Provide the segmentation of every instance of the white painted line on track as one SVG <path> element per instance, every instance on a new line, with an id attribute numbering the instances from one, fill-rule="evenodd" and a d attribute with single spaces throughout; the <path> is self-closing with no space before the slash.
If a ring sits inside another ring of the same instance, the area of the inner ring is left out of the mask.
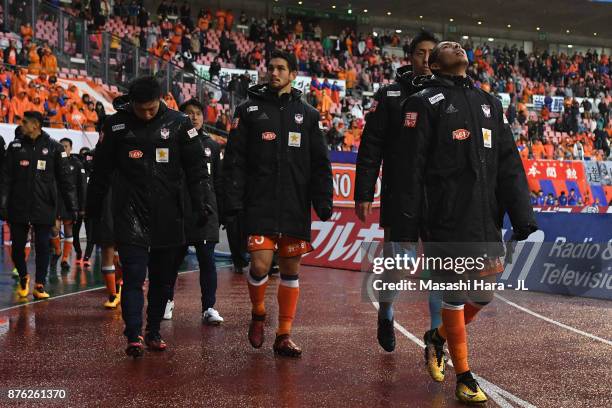
<path id="1" fill-rule="evenodd" d="M 547 317 L 533 311 L 523 306 L 521 306 L 513 302 L 498 294 L 495 294 L 495 298 L 496 297 L 507 304 L 520 310 L 533 316 L 560 327 L 573 332 L 592 339 L 601 342 L 610 346 L 612 346 L 612 341 L 602 338 L 557 321 L 553 319 Z"/>
<path id="2" fill-rule="evenodd" d="M 46 299 L 29 301 L 26 303 L 16 305 L 0 309 L 0 312 L 2 312 L 14 309 L 31 305 L 34 305 L 50 301 L 67 297 L 84 293 L 94 291 L 100 290 L 105 288 L 105 286 L 101 286 L 99 287 L 91 288 L 70 293 L 54 296 L 50 297 Z M 179 275 L 183 274 L 196 272 L 198 270 L 193 270 L 189 271 L 178 272 Z"/>

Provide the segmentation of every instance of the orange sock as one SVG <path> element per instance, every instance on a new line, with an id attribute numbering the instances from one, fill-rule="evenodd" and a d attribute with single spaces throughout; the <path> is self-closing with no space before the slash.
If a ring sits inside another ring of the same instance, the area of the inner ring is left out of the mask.
<path id="1" fill-rule="evenodd" d="M 25 248 L 25 260 L 27 261 L 31 252 L 31 243 L 29 242 L 27 242 Z"/>
<path id="2" fill-rule="evenodd" d="M 457 374 L 460 374 L 469 371 L 468 359 L 467 336 L 465 328 L 464 313 L 464 309 L 447 309 L 443 307 L 442 310 L 442 315 L 443 325 L 445 328 L 445 334 L 439 333 L 444 337 L 446 337 L 451 358 Z"/>
<path id="3" fill-rule="evenodd" d="M 466 325 L 473 321 L 476 315 L 485 305 L 481 305 L 477 304 L 467 303 L 464 307 L 464 321 Z M 447 337 L 446 330 L 443 324 L 436 329 L 440 337 L 444 339 Z"/>
<path id="4" fill-rule="evenodd" d="M 268 283 L 268 276 L 266 275 L 262 278 L 254 277 L 250 271 L 247 278 L 249 294 L 252 305 L 252 313 L 256 315 L 265 315 L 265 293 Z"/>
<path id="5" fill-rule="evenodd" d="M 115 268 L 112 264 L 111 266 L 104 266 L 101 268 L 107 290 L 109 295 L 116 295 L 116 289 L 115 272 Z"/>
<path id="6" fill-rule="evenodd" d="M 64 238 L 63 247 L 63 251 L 62 262 L 67 261 L 69 260 L 71 253 L 73 245 L 73 237 L 66 237 Z"/>
<path id="7" fill-rule="evenodd" d="M 299 283 L 298 276 L 281 275 L 281 281 L 278 288 L 278 293 L 277 295 L 279 307 L 279 326 L 277 331 L 277 335 L 289 334 L 291 331 L 293 319 L 294 319 L 296 312 L 299 295 Z"/>
<path id="8" fill-rule="evenodd" d="M 116 251 L 113 260 L 114 265 L 115 269 L 115 279 L 117 283 L 117 285 L 122 285 L 122 267 L 120 263 L 118 254 Z"/>
<path id="9" fill-rule="evenodd" d="M 59 235 L 55 237 L 52 237 L 51 240 L 51 245 L 53 249 L 55 255 L 58 256 L 61 254 L 60 242 L 60 238 Z"/>

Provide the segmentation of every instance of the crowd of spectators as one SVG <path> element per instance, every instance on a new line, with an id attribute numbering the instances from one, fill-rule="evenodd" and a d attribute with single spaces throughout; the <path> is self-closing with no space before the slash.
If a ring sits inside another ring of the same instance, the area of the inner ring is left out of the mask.
<path id="1" fill-rule="evenodd" d="M 542 190 L 532 191 L 530 196 L 531 204 L 535 206 L 546 206 L 550 207 L 561 206 L 576 206 L 581 207 L 586 205 L 599 206 L 612 206 L 612 200 L 608 203 L 604 202 L 602 203 L 598 197 L 593 200 L 587 195 L 583 198 L 579 193 L 578 195 L 574 189 L 570 189 L 569 195 L 565 191 L 561 191 L 557 197 L 552 193 L 545 194 Z"/>
<path id="2" fill-rule="evenodd" d="M 267 57 L 277 47 L 295 52 L 301 74 L 313 77 L 309 88 L 304 97 L 320 111 L 330 148 L 335 150 L 356 151 L 359 147 L 365 114 L 370 107 L 372 94 L 379 85 L 392 81 L 398 68 L 406 63 L 409 36 L 401 36 L 393 31 L 377 33 L 358 33 L 350 27 L 326 34 L 317 22 L 293 17 L 266 19 L 247 17 L 244 11 L 237 15 L 231 10 L 200 9 L 196 15 L 189 2 L 161 1 L 153 17 L 140 0 L 92 0 L 71 2 L 70 12 L 93 22 L 94 27 L 102 28 L 108 19 L 119 17 L 124 24 L 138 27 L 127 40 L 168 62 L 187 58 L 197 61 L 207 55 L 212 57 L 209 73 L 212 80 L 221 81 L 220 70 L 225 67 L 256 70 L 261 81 L 264 77 Z M 471 63 L 469 72 L 477 87 L 497 95 L 508 94 L 510 102 L 506 112 L 522 158 L 609 160 L 612 141 L 612 126 L 610 121 L 612 60 L 607 56 L 590 50 L 585 53 L 526 52 L 514 46 L 474 45 L 469 39 L 464 45 Z M 227 129 L 231 112 L 224 111 L 221 105 L 212 100 L 206 123 L 221 129 Z M 244 98 L 248 87 L 248 76 L 233 76 L 220 84 Z M 213 48 L 207 34 L 212 29 L 219 38 L 218 47 Z M 560 113 L 553 104 L 554 97 L 563 97 L 563 109 Z M 21 34 L 25 38 L 34 36 L 30 27 L 24 25 Z M 250 48 L 241 51 L 237 45 L 238 40 L 249 41 Z M 543 106 L 534 106 L 533 95 L 543 95 Z M 23 51 L 16 56 L 25 62 L 27 51 Z M 183 95 L 174 94 L 180 104 Z M 334 81 L 343 81 L 344 90 Z M 347 94 L 340 98 L 341 90 Z M 328 78 L 322 82 L 316 78 Z"/>

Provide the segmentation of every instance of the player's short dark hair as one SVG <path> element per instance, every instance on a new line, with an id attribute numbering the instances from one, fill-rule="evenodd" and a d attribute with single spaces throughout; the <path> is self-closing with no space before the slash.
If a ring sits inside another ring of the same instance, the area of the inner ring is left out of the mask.
<path id="1" fill-rule="evenodd" d="M 72 148 L 73 144 L 73 143 L 71 139 L 67 138 L 62 138 L 60 141 L 60 143 L 64 142 L 68 142 Z"/>
<path id="2" fill-rule="evenodd" d="M 435 35 L 430 32 L 425 30 L 421 30 L 412 40 L 409 45 L 409 54 L 413 54 L 417 47 L 421 42 L 428 41 L 433 42 L 436 46 L 439 42 Z"/>
<path id="3" fill-rule="evenodd" d="M 144 103 L 153 101 L 161 98 L 161 85 L 154 76 L 144 76 L 139 78 L 138 78 L 131 82 L 128 89 L 128 94 L 130 101 L 138 103 Z"/>
<path id="4" fill-rule="evenodd" d="M 270 60 L 276 58 L 284 59 L 287 63 L 288 67 L 290 71 L 296 71 L 298 70 L 297 61 L 295 55 L 292 53 L 280 50 L 275 50 L 271 53 Z"/>
<path id="5" fill-rule="evenodd" d="M 204 112 L 204 108 L 202 104 L 198 99 L 193 98 L 189 100 L 180 105 L 179 109 L 181 112 L 185 112 L 186 108 L 189 106 L 193 106 L 197 108 L 201 111 Z"/>
<path id="6" fill-rule="evenodd" d="M 25 119 L 32 120 L 37 120 L 41 127 L 42 127 L 44 121 L 44 117 L 40 112 L 36 111 L 26 111 L 23 115 Z"/>

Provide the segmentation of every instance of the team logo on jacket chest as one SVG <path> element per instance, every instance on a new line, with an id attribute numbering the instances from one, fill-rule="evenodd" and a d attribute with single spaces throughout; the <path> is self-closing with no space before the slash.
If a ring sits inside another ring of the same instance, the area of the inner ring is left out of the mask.
<path id="1" fill-rule="evenodd" d="M 490 118 L 491 116 L 490 105 L 483 104 L 481 106 L 483 113 L 486 118 Z"/>
<path id="2" fill-rule="evenodd" d="M 273 132 L 266 132 L 262 133 L 262 140 L 267 141 L 272 141 L 276 139 L 276 134 Z"/>
<path id="3" fill-rule="evenodd" d="M 22 160 L 19 162 L 20 166 L 25 167 L 29 166 L 29 161 L 27 160 Z"/>
<path id="4" fill-rule="evenodd" d="M 211 149 L 207 147 L 204 149 L 205 155 L 206 157 L 210 157 L 211 155 Z"/>
<path id="5" fill-rule="evenodd" d="M 134 159 L 139 159 L 143 157 L 143 152 L 139 150 L 133 150 L 129 151 L 129 158 Z"/>
<path id="6" fill-rule="evenodd" d="M 302 124 L 304 119 L 302 114 L 298 113 L 294 117 L 296 125 L 297 124 Z"/>
<path id="7" fill-rule="evenodd" d="M 47 155 L 48 153 L 48 148 L 44 147 L 46 148 L 43 148 L 41 152 L 42 152 L 42 155 Z"/>
<path id="8" fill-rule="evenodd" d="M 464 129 L 456 129 L 458 130 L 454 130 L 452 134 L 454 140 L 464 140 L 470 137 L 470 133 L 468 130 Z"/>
<path id="9" fill-rule="evenodd" d="M 162 128 L 160 131 L 161 138 L 165 140 L 169 138 L 170 134 L 170 130 L 167 128 Z"/>

